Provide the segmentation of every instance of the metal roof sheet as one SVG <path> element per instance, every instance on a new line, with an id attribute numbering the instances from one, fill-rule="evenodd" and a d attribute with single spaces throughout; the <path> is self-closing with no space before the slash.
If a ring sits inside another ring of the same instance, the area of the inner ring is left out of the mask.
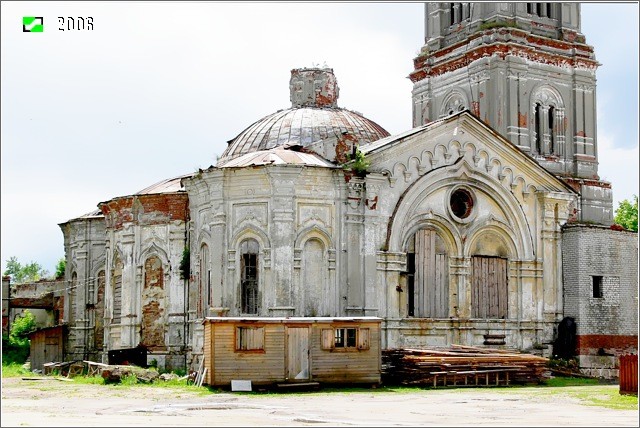
<path id="1" fill-rule="evenodd" d="M 356 112 L 340 108 L 301 107 L 282 110 L 267 116 L 252 124 L 231 141 L 219 160 L 219 165 L 244 154 L 270 149 L 287 144 L 293 144 L 305 147 L 322 140 L 333 137 L 337 138 L 346 133 L 353 134 L 361 144 L 371 142 L 389 136 L 388 132 L 379 125 Z"/>
<path id="2" fill-rule="evenodd" d="M 245 154 L 217 165 L 221 168 L 240 167 L 266 165 L 302 165 L 322 167 L 335 167 L 335 165 L 316 154 L 300 152 L 286 149 L 282 147 L 278 147 L 273 149 L 254 152 Z"/>

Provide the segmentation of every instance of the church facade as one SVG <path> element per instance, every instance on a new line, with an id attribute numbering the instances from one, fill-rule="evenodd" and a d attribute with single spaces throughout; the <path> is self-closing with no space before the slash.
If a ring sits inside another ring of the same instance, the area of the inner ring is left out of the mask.
<path id="1" fill-rule="evenodd" d="M 290 107 L 256 121 L 231 141 L 215 166 L 156 184 L 134 194 L 98 203 L 98 210 L 60 225 L 64 234 L 68 284 L 63 321 L 69 326 L 66 350 L 71 358 L 104 360 L 109 350 L 145 346 L 149 360 L 166 369 L 196 367 L 204 352 L 204 318 L 208 316 L 253 317 L 381 317 L 381 348 L 459 344 L 537 350 L 549 355 L 561 321 L 567 317 L 576 319 L 585 354 L 605 349 L 610 355 L 637 350 L 637 234 L 612 229 L 611 186 L 597 176 L 597 144 L 595 130 L 595 71 L 598 64 L 579 27 L 579 3 L 428 3 L 425 7 L 425 45 L 414 62 L 413 129 L 392 136 L 372 120 L 338 106 L 339 86 L 331 68 L 304 68 L 290 71 Z M 601 238 L 583 238 L 597 233 L 617 237 L 611 263 L 635 252 L 636 263 L 621 263 L 613 273 L 606 264 L 598 271 L 564 255 L 597 250 Z M 597 305 L 608 308 L 606 324 L 586 321 L 599 315 Z M 604 294 L 592 303 L 593 276 Z"/>

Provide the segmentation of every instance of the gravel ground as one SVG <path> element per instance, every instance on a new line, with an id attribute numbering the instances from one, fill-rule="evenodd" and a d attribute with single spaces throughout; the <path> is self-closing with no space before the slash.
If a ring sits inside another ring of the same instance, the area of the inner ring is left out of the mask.
<path id="1" fill-rule="evenodd" d="M 2 399 L 1 426 L 77 427 L 104 426 L 365 426 L 549 426 L 557 427 L 572 426 L 624 426 L 639 427 L 638 411 L 623 411 L 585 405 L 571 396 L 545 394 L 542 388 L 500 388 L 449 389 L 388 392 L 365 390 L 355 392 L 244 394 L 228 392 L 200 394 L 182 389 L 150 387 L 124 387 L 116 385 L 90 385 L 59 381 L 52 377 L 36 381 L 19 378 L 2 378 Z"/>

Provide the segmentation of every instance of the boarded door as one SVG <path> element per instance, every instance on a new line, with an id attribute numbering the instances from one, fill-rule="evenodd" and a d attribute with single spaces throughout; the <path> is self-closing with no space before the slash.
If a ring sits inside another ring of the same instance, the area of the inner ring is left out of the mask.
<path id="1" fill-rule="evenodd" d="M 472 261 L 472 317 L 477 318 L 504 319 L 508 317 L 507 304 L 507 292 L 508 288 L 507 269 L 507 259 L 494 257 L 473 256 Z"/>
<path id="2" fill-rule="evenodd" d="M 415 316 L 422 317 L 445 318 L 449 316 L 449 306 L 448 297 L 449 291 L 448 258 L 444 251 L 444 245 L 434 230 L 419 230 L 415 235 L 415 256 L 414 297 L 415 307 L 413 312 Z"/>
<path id="3" fill-rule="evenodd" d="M 63 361 L 62 330 L 60 329 L 45 330 L 45 353 L 47 361 L 44 362 L 56 362 Z"/>
<path id="4" fill-rule="evenodd" d="M 309 360 L 309 329 L 306 327 L 287 327 L 287 371 L 286 376 L 289 381 L 304 381 L 310 379 Z"/>

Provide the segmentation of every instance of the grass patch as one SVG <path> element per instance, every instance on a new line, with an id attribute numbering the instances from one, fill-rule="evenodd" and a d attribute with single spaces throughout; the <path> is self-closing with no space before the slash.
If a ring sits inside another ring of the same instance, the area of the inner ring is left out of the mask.
<path id="1" fill-rule="evenodd" d="M 620 395 L 618 384 L 604 383 L 600 379 L 586 378 L 562 377 L 554 377 L 537 386 L 527 386 L 497 387 L 494 389 L 504 393 L 509 393 L 513 392 L 524 395 L 528 397 L 544 397 L 567 396 L 578 400 L 584 405 L 601 407 L 618 410 L 638 410 L 638 397 L 631 395 Z"/>
<path id="2" fill-rule="evenodd" d="M 2 367 L 2 378 L 30 376 L 37 376 L 37 375 L 23 367 L 23 364 L 19 363 L 11 362 L 13 363 L 3 364 Z"/>
<path id="3" fill-rule="evenodd" d="M 582 386 L 587 386 L 600 385 L 601 383 L 598 379 L 590 378 L 563 377 L 554 377 L 543 382 L 540 386 L 555 387 L 559 387 Z"/>

